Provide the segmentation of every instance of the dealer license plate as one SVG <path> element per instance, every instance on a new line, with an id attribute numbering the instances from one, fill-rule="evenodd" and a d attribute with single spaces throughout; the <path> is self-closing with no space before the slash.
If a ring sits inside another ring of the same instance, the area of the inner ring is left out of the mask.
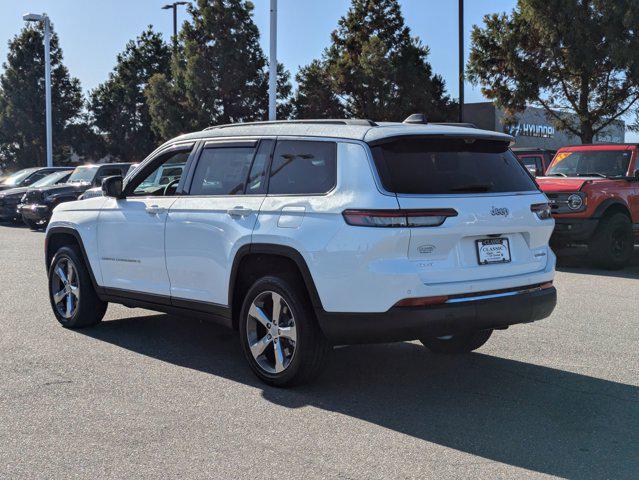
<path id="1" fill-rule="evenodd" d="M 476 241 L 478 256 L 479 265 L 498 263 L 507 263 L 511 261 L 510 249 L 508 239 L 504 238 L 492 238 L 488 239 L 482 239 Z"/>

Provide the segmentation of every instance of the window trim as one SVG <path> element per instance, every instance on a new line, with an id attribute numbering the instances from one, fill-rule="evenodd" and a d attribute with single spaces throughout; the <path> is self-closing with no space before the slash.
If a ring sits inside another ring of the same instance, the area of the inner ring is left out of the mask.
<path id="1" fill-rule="evenodd" d="M 181 188 L 184 177 L 188 172 L 190 163 L 194 154 L 198 149 L 199 142 L 191 141 L 187 142 L 178 142 L 169 145 L 164 148 L 157 149 L 137 166 L 131 176 L 126 175 L 123 187 L 123 199 L 134 198 L 138 199 L 159 198 L 155 196 L 136 196 L 132 195 L 131 184 L 142 175 L 142 181 L 154 170 L 159 166 L 159 159 L 169 153 L 176 153 L 180 151 L 191 151 L 185 163 L 184 170 L 176 191 L 175 195 L 167 196 L 162 198 L 173 198 L 181 195 Z"/>
<path id="2" fill-rule="evenodd" d="M 198 150 L 190 167 L 183 191 L 181 195 L 196 198 L 229 198 L 246 196 L 253 197 L 264 196 L 264 193 L 254 194 L 246 194 L 247 180 L 259 148 L 260 141 L 272 138 L 273 137 L 266 137 L 262 138 L 227 138 L 220 140 L 212 139 L 205 139 Z M 247 175 L 244 181 L 244 187 L 242 193 L 232 195 L 228 194 L 222 194 L 218 195 L 212 194 L 192 194 L 194 176 L 203 154 L 206 149 L 214 149 L 217 148 L 253 148 L 253 154 Z"/>
<path id="3" fill-rule="evenodd" d="M 338 186 L 339 162 L 338 155 L 340 139 L 325 137 L 306 137 L 278 136 L 271 152 L 267 175 L 267 197 L 322 197 L 327 196 L 334 192 Z M 274 160 L 274 154 L 279 143 L 287 141 L 308 142 L 318 143 L 323 142 L 333 143 L 335 146 L 335 175 L 333 185 L 326 192 L 320 193 L 271 193 L 271 171 Z"/>

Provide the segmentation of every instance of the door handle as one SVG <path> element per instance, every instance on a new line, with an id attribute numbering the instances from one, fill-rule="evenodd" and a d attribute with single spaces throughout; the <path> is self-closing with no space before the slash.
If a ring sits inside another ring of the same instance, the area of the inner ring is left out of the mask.
<path id="1" fill-rule="evenodd" d="M 146 212 L 150 215 L 157 215 L 161 214 L 166 213 L 166 208 L 160 207 L 157 205 L 146 206 Z"/>
<path id="2" fill-rule="evenodd" d="M 253 210 L 249 208 L 245 208 L 240 206 L 237 206 L 226 211 L 228 215 L 233 217 L 237 216 L 242 217 L 251 215 L 253 212 Z"/>

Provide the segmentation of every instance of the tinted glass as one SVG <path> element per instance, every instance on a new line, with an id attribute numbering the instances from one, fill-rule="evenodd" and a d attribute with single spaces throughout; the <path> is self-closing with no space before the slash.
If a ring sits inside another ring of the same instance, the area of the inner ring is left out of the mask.
<path id="1" fill-rule="evenodd" d="M 268 194 L 319 194 L 326 193 L 334 187 L 336 182 L 336 143 L 332 142 L 298 141 L 278 141 L 271 166 Z"/>
<path id="2" fill-rule="evenodd" d="M 67 180 L 70 175 L 71 171 L 58 171 L 60 172 L 52 173 L 31 185 L 35 188 L 48 186 L 63 182 L 63 181 Z"/>
<path id="3" fill-rule="evenodd" d="M 165 155 L 160 161 L 160 165 L 149 174 L 141 180 L 136 180 L 139 184 L 134 188 L 132 196 L 154 196 L 173 195 L 176 190 L 187 160 L 190 154 L 190 150 L 181 150 L 183 151 L 172 152 Z M 136 167 L 126 167 L 130 169 Z M 171 186 L 170 190 L 166 189 Z"/>
<path id="4" fill-rule="evenodd" d="M 391 192 L 406 194 L 455 194 L 532 191 L 538 190 L 529 174 L 504 142 L 496 142 L 480 140 L 469 142 L 462 140 L 434 139 L 402 139 L 373 147 L 373 155 L 384 188 Z"/>
<path id="5" fill-rule="evenodd" d="M 590 150 L 588 151 L 569 151 L 561 152 L 556 155 L 552 165 L 545 174 L 549 176 L 626 176 L 631 158 L 631 150 Z"/>
<path id="6" fill-rule="evenodd" d="M 12 186 L 18 186 L 28 177 L 34 172 L 34 169 L 25 169 L 14 173 L 6 178 L 2 183 L 3 185 Z"/>
<path id="7" fill-rule="evenodd" d="M 236 195 L 243 194 L 246 181 L 255 151 L 252 147 L 231 147 L 227 148 L 207 148 L 202 153 L 193 176 L 193 181 L 189 194 L 194 195 Z"/>
<path id="8" fill-rule="evenodd" d="M 28 178 L 23 181 L 23 185 L 31 185 L 36 182 L 44 178 L 49 175 L 52 171 L 41 170 L 28 177 Z"/>
<path id="9" fill-rule="evenodd" d="M 262 140 L 257 153 L 254 158 L 247 183 L 246 194 L 257 194 L 266 192 L 266 169 L 268 164 L 268 160 L 271 152 L 274 141 L 272 140 Z"/>

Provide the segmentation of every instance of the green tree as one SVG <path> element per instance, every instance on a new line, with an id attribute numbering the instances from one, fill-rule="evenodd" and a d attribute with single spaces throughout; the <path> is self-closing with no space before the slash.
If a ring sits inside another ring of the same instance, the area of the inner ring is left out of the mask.
<path id="1" fill-rule="evenodd" d="M 212 125 L 245 121 L 263 120 L 266 116 L 268 104 L 268 84 L 267 61 L 259 43 L 259 32 L 252 18 L 253 3 L 243 0 L 199 0 L 189 7 L 191 22 L 185 22 L 179 35 L 179 49 L 171 65 L 171 77 L 157 75 L 151 80 L 147 93 L 154 128 L 162 137 L 167 138 L 175 134 Z M 278 64 L 278 110 L 280 116 L 286 116 L 290 110 L 288 99 L 291 90 L 288 73 Z"/>
<path id="2" fill-rule="evenodd" d="M 151 127 L 151 118 L 144 91 L 151 77 L 157 73 L 170 74 L 171 51 L 159 33 L 153 31 L 152 26 L 148 26 L 146 30 L 134 40 L 128 42 L 123 52 L 118 54 L 116 66 L 106 81 L 91 92 L 89 106 L 94 124 L 100 132 L 104 133 L 107 151 L 112 155 L 124 161 L 140 161 L 160 143 L 161 139 Z"/>
<path id="3" fill-rule="evenodd" d="M 510 113 L 523 110 L 527 103 L 539 104 L 554 121 L 556 128 L 569 132 L 580 137 L 583 143 L 591 143 L 596 134 L 630 110 L 639 101 L 639 38 L 636 31 L 639 20 L 639 3 L 635 0 L 519 0 L 511 14 L 494 14 L 485 16 L 483 27 L 473 26 L 472 45 L 468 70 L 470 80 L 481 85 L 483 94 Z M 567 112 L 575 112 L 576 118 L 572 116 Z"/>
<path id="4" fill-rule="evenodd" d="M 300 69 L 296 76 L 298 87 L 293 102 L 293 115 L 297 118 L 303 119 L 316 118 L 344 118 L 346 114 L 344 107 L 333 90 L 330 77 L 327 72 L 326 66 L 320 60 L 315 60 L 308 65 Z"/>
<path id="5" fill-rule="evenodd" d="M 21 32 L 9 41 L 9 50 L 7 58 L 3 65 L 4 72 L 0 76 L 0 155 L 8 168 L 21 168 L 46 164 L 45 84 L 44 79 L 44 25 L 40 23 L 33 26 L 25 26 Z M 82 120 L 83 99 L 79 80 L 70 76 L 68 70 L 62 63 L 63 57 L 58 38 L 52 27 L 51 45 L 52 115 L 52 129 L 54 161 L 64 161 L 73 147 L 72 143 L 76 138 L 71 131 L 76 127 L 70 127 Z"/>
<path id="6" fill-rule="evenodd" d="M 339 20 L 338 27 L 331 35 L 332 43 L 326 50 L 321 63 L 312 63 L 302 71 L 299 94 L 300 101 L 307 96 L 305 91 L 314 92 L 330 85 L 332 92 L 327 92 L 321 97 L 322 103 L 315 107 L 313 113 L 325 111 L 336 113 L 340 111 L 333 95 L 337 95 L 348 116 L 385 120 L 402 120 L 410 114 L 419 112 L 434 120 L 447 120 L 454 114 L 453 106 L 445 91 L 444 81 L 439 75 L 433 75 L 431 65 L 426 61 L 430 51 L 417 38 L 411 36 L 410 28 L 406 26 L 397 0 L 353 0 L 346 15 Z"/>

